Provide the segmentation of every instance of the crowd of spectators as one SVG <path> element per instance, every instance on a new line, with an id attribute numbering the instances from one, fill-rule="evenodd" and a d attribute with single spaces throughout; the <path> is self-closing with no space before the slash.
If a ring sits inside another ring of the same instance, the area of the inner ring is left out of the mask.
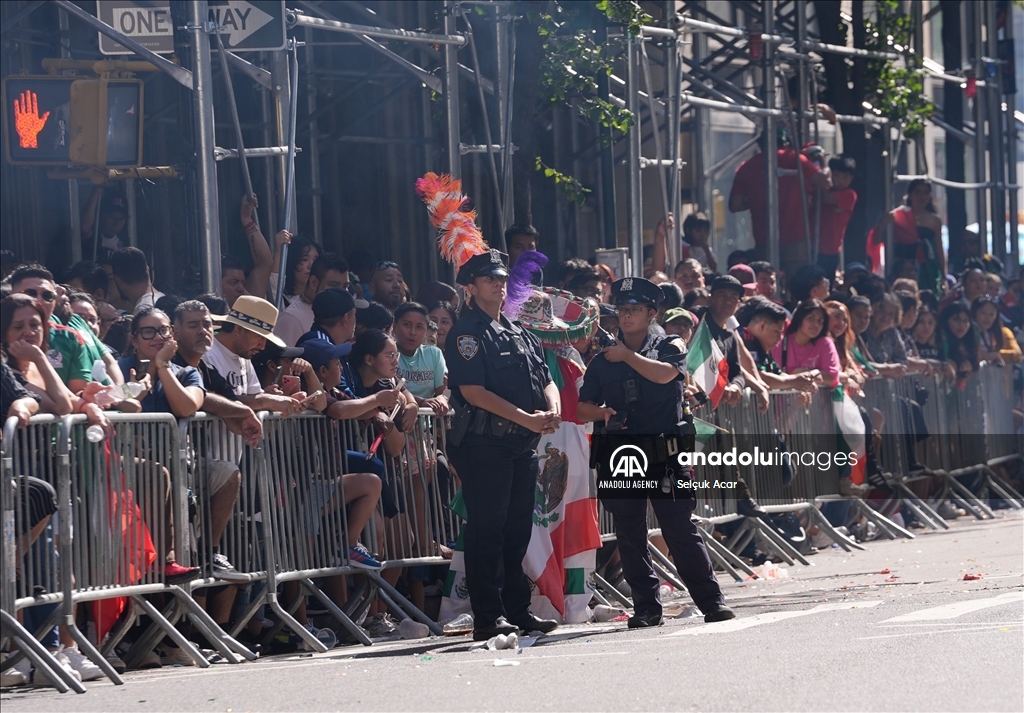
<path id="1" fill-rule="evenodd" d="M 158 289 L 142 250 L 111 244 L 103 264 L 80 261 L 57 278 L 41 264 L 21 264 L 4 277 L 2 307 L 3 413 L 25 425 L 33 414 L 84 414 L 90 424 L 112 433 L 108 412 L 169 413 L 182 420 L 202 411 L 219 418 L 251 446 L 260 443 L 263 427 L 255 412 L 272 411 L 287 417 L 311 409 L 338 420 L 354 420 L 382 440 L 379 455 L 348 451 L 349 470 L 339 482 L 320 483 L 320 517 L 331 508 L 347 507 L 346 560 L 358 568 L 379 569 L 388 552 L 373 552 L 361 540 L 364 531 L 400 521 L 425 551 L 450 557 L 447 544 L 402 512 L 404 501 L 422 513 L 430 479 L 415 477 L 411 493 L 396 493 L 381 459 L 400 456 L 423 408 L 442 418 L 449 410 L 445 359 L 454 353 L 446 338 L 458 317 L 460 294 L 453 286 L 433 281 L 412 292 L 397 261 L 370 261 L 358 275 L 342 256 L 281 230 L 275 237 L 275 254 L 253 219 L 254 197 L 242 200 L 240 218 L 253 252 L 252 267 L 225 257 L 220 292 L 187 299 Z M 843 386 L 860 403 L 865 382 L 875 376 L 898 377 L 917 371 L 960 384 L 984 363 L 1017 370 L 1016 415 L 1020 419 L 1022 281 L 1005 282 L 991 261 L 968 261 L 961 273 L 922 287 L 915 274 L 890 281 L 857 262 L 837 270 L 841 241 L 822 242 L 816 263 L 803 252 L 803 225 L 786 225 L 783 258 L 790 268 L 786 274 L 764 259 L 762 234 L 756 255 L 730 255 L 723 266 L 709 243 L 710 222 L 698 212 L 684 220 L 681 259 L 668 270 L 665 243 L 673 216 L 659 224 L 647 273 L 662 289 L 664 299 L 651 331 L 676 335 L 688 343 L 704 322 L 729 363 L 723 404 L 736 405 L 748 389 L 758 409 L 766 410 L 772 391 L 795 390 L 808 396 L 821 387 Z M 179 564 L 169 538 L 156 544 L 164 581 L 178 584 L 209 576 L 235 591 L 246 579 L 217 547 L 236 505 L 245 466 L 200 452 L 195 474 L 203 479 L 214 555 L 207 571 Z M 572 359 L 584 368 L 601 349 L 602 332 L 617 333 L 619 312 L 607 302 L 616 276 L 608 266 L 575 258 L 551 265 L 540 279 L 600 306 L 600 328 L 571 347 Z M 842 157 L 831 162 L 831 177 L 802 160 L 808 185 L 825 191 L 826 232 L 842 231 L 856 197 L 846 194 L 854 163 Z M 868 483 L 841 482 L 842 494 L 863 496 L 885 485 L 874 444 L 886 425 L 861 408 L 868 439 Z M 33 508 L 28 529 L 34 542 L 55 510 L 53 489 L 27 474 L 18 480 Z M 43 641 L 83 680 L 103 676 L 61 627 Z M 526 250 L 542 249 L 533 226 L 513 226 L 505 236 L 512 263 Z M 393 632 L 397 624 L 378 601 L 363 624 L 373 636 Z M 753 169 L 742 169 L 730 205 L 763 210 L 741 179 Z M 759 516 L 763 513 L 748 490 L 737 492 L 738 513 Z M 281 312 L 273 306 L 283 246 L 287 244 Z M 166 640 L 159 644 L 165 664 L 190 662 Z M 418 604 L 424 599 L 424 581 L 411 576 L 402 581 Z M 165 517 L 169 531 L 190 525 L 177 521 L 168 494 Z M 344 606 L 345 581 L 326 589 Z M 909 191 L 909 211 L 923 201 L 922 187 Z M 218 623 L 229 623 L 232 606 L 218 607 Z M 797 165 L 797 153 L 780 154 L 780 166 Z M 962 512 L 944 502 L 942 514 L 953 518 Z M 300 596 L 299 587 L 285 588 L 286 599 Z M 389 581 L 397 583 L 402 570 L 387 570 Z M 296 616 L 305 621 L 305 603 L 300 601 Z M 924 466 L 913 461 L 910 471 L 928 473 Z M 168 478 L 167 469 L 157 464 L 156 477 Z M 160 656 L 151 655 L 146 665 L 160 665 Z M 333 497 L 340 486 L 345 502 Z"/>

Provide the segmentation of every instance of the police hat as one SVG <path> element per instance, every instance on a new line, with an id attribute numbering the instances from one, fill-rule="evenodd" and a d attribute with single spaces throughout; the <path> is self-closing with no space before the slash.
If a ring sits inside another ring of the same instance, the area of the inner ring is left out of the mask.
<path id="1" fill-rule="evenodd" d="M 712 283 L 710 292 L 713 293 L 719 290 L 724 289 L 735 291 L 741 298 L 745 295 L 745 290 L 742 284 L 736 278 L 731 275 L 723 275 L 716 278 Z"/>
<path id="2" fill-rule="evenodd" d="M 611 287 L 612 301 L 615 306 L 629 304 L 646 304 L 656 309 L 662 300 L 663 296 L 662 290 L 652 282 L 644 278 L 629 277 L 614 281 Z"/>
<path id="3" fill-rule="evenodd" d="M 462 265 L 458 272 L 456 280 L 459 285 L 465 286 L 471 284 L 476 277 L 495 276 L 508 277 L 508 255 L 497 250 L 492 249 L 486 252 L 473 256 Z"/>

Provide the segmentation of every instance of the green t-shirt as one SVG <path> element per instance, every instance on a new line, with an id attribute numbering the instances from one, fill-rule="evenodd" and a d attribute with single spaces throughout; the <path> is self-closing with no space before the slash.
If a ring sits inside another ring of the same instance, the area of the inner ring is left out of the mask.
<path id="1" fill-rule="evenodd" d="M 51 317 L 49 341 L 49 348 L 47 352 L 47 358 L 61 380 L 66 384 L 75 379 L 92 381 L 91 372 L 93 363 L 86 349 L 86 341 L 84 336 L 76 329 L 64 325 L 55 319 Z"/>
<path id="2" fill-rule="evenodd" d="M 97 360 L 102 360 L 105 355 L 109 352 L 108 348 L 101 342 L 83 318 L 76 314 L 73 314 L 67 325 L 78 332 L 83 338 L 85 342 L 84 350 L 89 360 L 91 370 L 93 363 Z"/>
<path id="3" fill-rule="evenodd" d="M 443 386 L 446 366 L 443 354 L 438 347 L 430 345 L 421 345 L 410 358 L 400 354 L 398 369 L 398 377 L 406 379 L 406 386 L 413 395 L 422 399 L 433 398 L 438 388 Z"/>

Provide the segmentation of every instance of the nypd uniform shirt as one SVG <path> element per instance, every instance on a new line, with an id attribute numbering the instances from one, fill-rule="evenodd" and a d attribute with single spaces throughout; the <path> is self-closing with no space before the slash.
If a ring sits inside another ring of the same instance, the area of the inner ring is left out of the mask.
<path id="1" fill-rule="evenodd" d="M 446 336 L 445 361 L 448 367 L 449 387 L 461 397 L 460 387 L 464 385 L 481 386 L 526 412 L 547 411 L 548 405 L 543 391 L 552 380 L 540 342 L 536 337 L 502 315 L 497 321 L 476 306 L 469 306 Z"/>
<path id="2" fill-rule="evenodd" d="M 659 384 L 642 376 L 625 362 L 612 363 L 608 361 L 603 353 L 596 355 L 585 373 L 579 401 L 612 407 L 618 416 L 625 416 L 626 434 L 664 434 L 680 421 L 681 387 L 686 370 L 686 346 L 680 337 L 666 337 L 649 334 L 637 353 L 649 359 L 673 365 L 678 371 L 677 378 L 666 384 Z M 632 395 L 628 383 L 632 381 Z"/>

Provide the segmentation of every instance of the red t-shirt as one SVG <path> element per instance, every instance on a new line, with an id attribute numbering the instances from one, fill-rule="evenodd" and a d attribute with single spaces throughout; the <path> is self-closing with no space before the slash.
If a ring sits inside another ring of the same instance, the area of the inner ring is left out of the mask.
<path id="1" fill-rule="evenodd" d="M 768 219 L 766 205 L 764 169 L 764 155 L 759 153 L 741 164 L 736 172 L 731 194 L 746 195 L 750 207 L 752 228 L 755 245 L 760 246 L 766 244 Z M 780 244 L 789 244 L 804 241 L 805 235 L 798 175 L 778 177 Z M 779 149 L 777 155 L 778 169 L 796 170 L 796 152 L 791 149 Z M 805 189 L 810 190 L 810 179 L 821 170 L 805 156 L 799 154 L 800 166 L 804 174 Z M 812 195 L 808 192 L 807 203 L 809 208 L 812 204 Z"/>
<path id="2" fill-rule="evenodd" d="M 830 193 L 835 197 L 835 204 L 822 202 L 820 216 L 819 253 L 829 255 L 837 255 L 841 250 L 847 226 L 857 200 L 857 193 L 849 188 L 839 190 L 831 189 Z"/>

